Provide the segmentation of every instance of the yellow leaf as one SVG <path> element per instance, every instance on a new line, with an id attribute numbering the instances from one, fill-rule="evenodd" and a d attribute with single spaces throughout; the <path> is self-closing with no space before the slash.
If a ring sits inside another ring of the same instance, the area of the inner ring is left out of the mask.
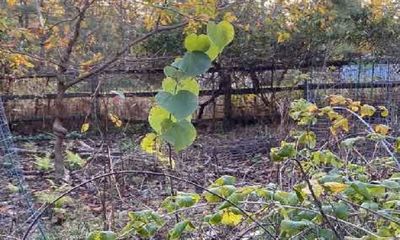
<path id="1" fill-rule="evenodd" d="M 14 6 L 16 4 L 17 0 L 7 0 L 7 4 L 11 6 Z"/>
<path id="2" fill-rule="evenodd" d="M 226 21 L 231 22 L 231 23 L 237 20 L 237 17 L 231 12 L 226 12 L 224 15 L 223 19 Z"/>
<path id="3" fill-rule="evenodd" d="M 9 58 L 10 62 L 13 64 L 10 64 L 14 67 L 18 67 L 22 65 L 28 67 L 28 68 L 32 68 L 35 66 L 30 62 L 28 61 L 28 57 L 21 54 L 11 54 Z"/>
<path id="4" fill-rule="evenodd" d="M 328 98 L 330 105 L 345 105 L 346 103 L 346 98 L 340 95 L 330 95 Z"/>
<path id="5" fill-rule="evenodd" d="M 311 179 L 310 181 L 312 188 L 313 192 L 315 193 L 316 197 L 319 197 L 323 192 L 323 188 L 316 179 Z M 311 192 L 307 185 L 306 188 L 305 186 L 302 190 L 303 192 L 309 195 L 311 195 Z"/>
<path id="6" fill-rule="evenodd" d="M 352 110 L 354 112 L 358 112 L 360 110 L 361 106 L 361 102 L 359 101 L 352 101 L 349 105 L 350 110 Z"/>
<path id="7" fill-rule="evenodd" d="M 311 113 L 313 113 L 317 111 L 318 111 L 318 107 L 314 104 L 310 104 L 307 108 L 307 111 Z"/>
<path id="8" fill-rule="evenodd" d="M 228 210 L 224 210 L 223 214 L 222 215 L 221 223 L 225 225 L 231 226 L 235 226 L 239 224 L 241 222 L 242 216 L 243 215 L 233 213 L 233 212 Z"/>
<path id="9" fill-rule="evenodd" d="M 142 140 L 140 144 L 142 150 L 146 152 L 151 154 L 155 152 L 156 152 L 156 143 L 157 135 L 153 133 L 148 133 Z"/>
<path id="10" fill-rule="evenodd" d="M 81 129 L 81 133 L 84 133 L 88 131 L 89 127 L 89 123 L 84 123 L 83 125 L 82 123 Z"/>
<path id="11" fill-rule="evenodd" d="M 92 58 L 86 61 L 81 63 L 80 65 L 81 65 L 82 70 L 88 70 L 89 68 L 103 59 L 103 55 L 100 53 L 96 53 Z"/>
<path id="12" fill-rule="evenodd" d="M 350 131 L 349 130 L 349 123 L 347 118 L 339 118 L 333 122 L 333 124 L 330 128 L 331 131 L 333 135 L 337 135 L 336 134 L 338 130 L 342 130 L 346 132 Z"/>
<path id="13" fill-rule="evenodd" d="M 344 191 L 347 187 L 347 185 L 343 183 L 333 182 L 327 182 L 322 185 L 330 191 L 330 192 L 337 193 Z"/>
<path id="14" fill-rule="evenodd" d="M 286 32 L 278 32 L 277 41 L 278 43 L 282 43 L 288 40 L 289 38 L 290 40 L 290 35 L 291 37 L 290 33 Z"/>
<path id="15" fill-rule="evenodd" d="M 390 114 L 389 113 L 388 109 L 384 106 L 378 106 L 378 108 L 381 112 L 381 114 L 380 112 L 381 116 L 385 118 L 386 117 Z"/>
<path id="16" fill-rule="evenodd" d="M 382 135 L 387 135 L 390 129 L 391 128 L 387 126 L 382 124 L 378 124 L 376 125 L 375 125 L 374 129 L 376 133 L 378 133 Z"/>
<path id="17" fill-rule="evenodd" d="M 122 126 L 122 122 L 117 115 L 110 113 L 109 114 L 109 119 L 113 122 L 116 127 L 120 127 Z"/>
<path id="18" fill-rule="evenodd" d="M 400 152 L 400 138 L 399 136 L 396 140 L 395 144 L 394 145 L 395 152 L 398 153 Z"/>
<path id="19" fill-rule="evenodd" d="M 117 120 L 115 123 L 115 126 L 120 127 L 122 126 L 122 121 L 121 120 Z"/>
<path id="20" fill-rule="evenodd" d="M 362 118 L 363 117 L 368 116 L 368 117 L 373 116 L 376 110 L 375 107 L 372 106 L 367 104 L 364 104 L 361 108 L 360 113 Z"/>

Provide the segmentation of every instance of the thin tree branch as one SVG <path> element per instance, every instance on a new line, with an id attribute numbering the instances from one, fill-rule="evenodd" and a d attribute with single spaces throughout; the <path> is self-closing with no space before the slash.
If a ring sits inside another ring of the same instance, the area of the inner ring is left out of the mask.
<path id="1" fill-rule="evenodd" d="M 67 46 L 61 58 L 60 64 L 62 67 L 60 70 L 61 73 L 63 73 L 67 70 L 67 66 L 66 66 L 70 59 L 70 57 L 72 53 L 73 48 L 77 42 L 80 34 L 81 26 L 82 23 L 85 17 L 86 12 L 89 8 L 95 1 L 96 0 L 85 0 L 85 3 L 83 7 L 79 10 L 79 14 L 74 26 L 72 35 L 69 39 Z"/>
<path id="2" fill-rule="evenodd" d="M 101 65 L 90 72 L 87 73 L 80 76 L 74 80 L 70 82 L 66 83 L 65 87 L 68 88 L 93 76 L 102 72 L 108 67 L 115 62 L 126 52 L 133 46 L 147 39 L 152 36 L 161 32 L 167 31 L 179 28 L 184 26 L 189 22 L 185 21 L 184 22 L 174 25 L 163 27 L 159 27 L 156 29 L 134 40 L 118 52 L 110 59 L 102 64 Z"/>
<path id="3" fill-rule="evenodd" d="M 361 122 L 365 125 L 370 133 L 376 133 L 375 131 L 370 124 L 365 121 L 362 117 L 353 111 L 347 108 L 343 107 L 333 107 L 334 111 L 335 109 L 340 110 L 344 110 L 348 112 L 354 116 Z M 400 163 L 394 154 L 390 149 L 388 145 L 390 144 L 384 139 L 383 140 L 379 142 L 381 142 L 384 148 L 391 157 L 395 162 L 397 166 L 398 170 L 400 170 Z"/>

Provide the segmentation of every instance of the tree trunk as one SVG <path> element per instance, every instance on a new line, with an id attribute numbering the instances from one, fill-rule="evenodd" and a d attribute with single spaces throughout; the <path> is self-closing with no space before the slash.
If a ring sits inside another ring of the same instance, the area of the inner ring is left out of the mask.
<path id="1" fill-rule="evenodd" d="M 58 82 L 57 91 L 57 96 L 55 100 L 55 119 L 53 125 L 53 132 L 56 138 L 54 149 L 55 161 L 55 173 L 57 178 L 61 180 L 64 176 L 64 163 L 63 148 L 63 144 L 65 137 L 67 133 L 67 129 L 64 128 L 62 123 L 63 119 L 64 113 L 65 108 L 63 103 L 65 90 L 63 84 L 60 82 Z"/>

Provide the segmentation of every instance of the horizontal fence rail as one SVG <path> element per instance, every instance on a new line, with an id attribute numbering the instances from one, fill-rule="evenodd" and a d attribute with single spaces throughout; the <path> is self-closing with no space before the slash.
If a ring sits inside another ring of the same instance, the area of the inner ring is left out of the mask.
<path id="1" fill-rule="evenodd" d="M 350 83 L 352 82 L 330 83 L 312 83 L 293 86 L 271 87 L 252 88 L 248 88 L 232 89 L 231 93 L 235 95 L 268 93 L 289 91 L 296 90 L 304 90 L 327 89 L 354 89 L 377 88 L 383 88 L 400 86 L 400 81 L 387 81 L 381 82 L 377 81 L 375 82 L 358 82 Z M 6 101 L 9 100 L 21 100 L 44 99 L 55 99 L 57 96 L 57 94 L 45 94 L 41 95 L 0 95 L 1 98 Z M 147 91 L 145 92 L 130 92 L 122 93 L 126 97 L 152 97 L 156 95 L 158 91 Z M 64 98 L 71 98 L 94 97 L 93 93 L 89 92 L 81 92 L 77 93 L 68 93 L 64 94 Z M 225 93 L 220 90 L 201 90 L 199 94 L 202 96 L 206 96 L 221 95 Z M 118 94 L 114 93 L 98 93 L 95 97 L 104 98 L 108 98 L 118 96 Z"/>

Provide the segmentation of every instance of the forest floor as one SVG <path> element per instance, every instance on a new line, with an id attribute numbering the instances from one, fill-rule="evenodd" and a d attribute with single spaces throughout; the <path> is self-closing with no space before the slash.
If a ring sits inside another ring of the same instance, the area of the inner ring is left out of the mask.
<path id="1" fill-rule="evenodd" d="M 161 172 L 167 172 L 205 187 L 209 186 L 214 180 L 223 175 L 235 176 L 240 184 L 266 184 L 279 181 L 281 185 L 290 184 L 287 179 L 282 179 L 282 173 L 278 174 L 279 166 L 273 165 L 268 159 L 270 147 L 276 146 L 277 138 L 260 126 L 238 128 L 228 133 L 201 133 L 193 146 L 179 154 L 173 156 L 177 167 L 170 173 L 167 168 L 154 157 L 143 152 L 139 145 L 142 134 L 115 134 L 104 140 L 95 136 L 89 136 L 77 139 L 67 139 L 66 144 L 67 150 L 79 155 L 78 159 L 83 160 L 82 167 L 69 167 L 67 172 L 68 178 L 61 186 L 55 183 L 52 171 L 39 170 L 35 163 L 38 158 L 44 158 L 52 153 L 53 141 L 49 140 L 41 141 L 17 141 L 17 148 L 22 166 L 22 171 L 36 208 L 53 199 L 59 194 L 95 176 L 112 171 L 125 171 L 129 170 Z M 49 239 L 83 239 L 88 232 L 105 228 L 116 230 L 121 230 L 128 219 L 127 213 L 134 210 L 153 209 L 158 210 L 163 199 L 169 195 L 169 181 L 161 176 L 152 176 L 148 174 L 130 174 L 106 178 L 86 184 L 70 194 L 58 208 L 46 211 L 42 219 L 46 229 Z M 26 196 L 21 195 L 18 190 L 15 177 L 11 177 L 5 168 L 0 168 L 0 239 L 19 239 L 32 221 L 25 201 Z M 193 191 L 201 194 L 203 190 L 181 182 L 174 182 L 174 188 L 178 191 Z"/>

